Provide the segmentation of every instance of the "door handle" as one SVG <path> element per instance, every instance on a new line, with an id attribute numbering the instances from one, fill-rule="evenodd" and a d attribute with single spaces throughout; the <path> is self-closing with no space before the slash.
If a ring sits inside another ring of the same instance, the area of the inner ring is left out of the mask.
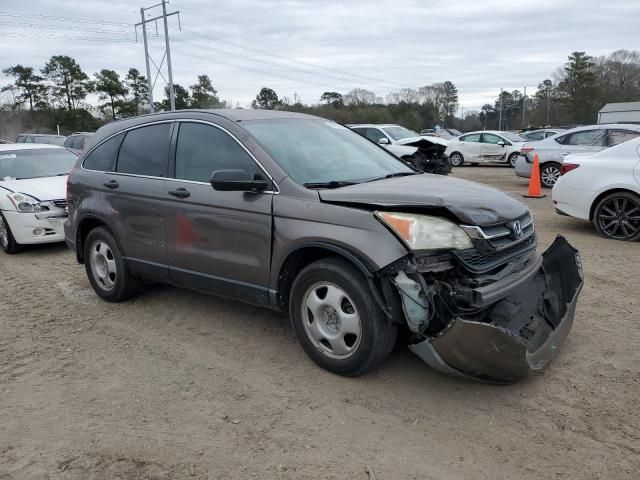
<path id="1" fill-rule="evenodd" d="M 103 185 L 108 188 L 113 189 L 115 189 L 119 187 L 119 183 L 115 180 L 110 180 L 109 182 L 105 182 Z"/>
<path id="2" fill-rule="evenodd" d="M 178 188 L 177 190 L 169 191 L 168 194 L 175 197 L 180 198 L 186 198 L 190 196 L 190 192 L 183 188 Z"/>

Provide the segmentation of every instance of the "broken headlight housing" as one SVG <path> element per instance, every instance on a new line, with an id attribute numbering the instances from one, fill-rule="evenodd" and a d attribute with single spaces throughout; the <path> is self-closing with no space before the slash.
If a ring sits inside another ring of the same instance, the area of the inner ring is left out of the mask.
<path id="1" fill-rule="evenodd" d="M 455 223 L 443 218 L 425 215 L 393 212 L 375 212 L 375 216 L 394 232 L 411 250 L 422 250 L 453 249 L 458 250 L 472 248 L 473 244 L 469 236 Z"/>
<path id="2" fill-rule="evenodd" d="M 17 211 L 23 213 L 36 213 L 49 210 L 48 206 L 34 198 L 28 195 L 21 193 L 10 193 L 8 196 L 11 201 L 14 205 Z"/>

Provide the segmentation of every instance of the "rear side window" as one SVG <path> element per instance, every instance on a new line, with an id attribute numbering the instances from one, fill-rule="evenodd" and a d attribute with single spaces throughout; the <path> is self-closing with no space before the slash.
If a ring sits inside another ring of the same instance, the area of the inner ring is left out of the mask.
<path id="1" fill-rule="evenodd" d="M 163 123 L 139 128 L 128 131 L 120 148 L 116 168 L 117 172 L 156 177 L 163 177 L 167 176 L 171 123 Z"/>
<path id="2" fill-rule="evenodd" d="M 639 136 L 640 132 L 631 131 L 627 130 L 609 130 L 607 140 L 607 147 L 618 145 L 627 141 L 635 138 Z"/>
<path id="3" fill-rule="evenodd" d="M 19 135 L 16 140 L 16 143 L 25 143 L 26 139 L 26 137 L 22 135 Z"/>
<path id="4" fill-rule="evenodd" d="M 534 132 L 523 135 L 526 137 L 526 138 L 533 141 L 538 140 L 542 140 L 544 137 L 545 133 L 543 132 Z"/>
<path id="5" fill-rule="evenodd" d="M 469 142 L 480 142 L 481 134 L 471 134 L 469 135 L 463 136 L 459 138 L 460 141 Z"/>
<path id="6" fill-rule="evenodd" d="M 65 139 L 63 146 L 67 148 L 73 148 L 73 141 L 74 137 L 72 136 L 70 136 Z"/>
<path id="7" fill-rule="evenodd" d="M 604 146 L 604 138 L 605 130 L 601 129 L 597 130 L 588 130 L 576 132 L 562 137 L 564 139 L 561 143 L 565 145 L 598 146 Z"/>
<path id="8" fill-rule="evenodd" d="M 231 169 L 247 171 L 252 178 L 260 171 L 256 163 L 246 151 L 235 140 L 222 130 L 205 124 L 191 123 L 184 122 L 180 126 L 176 148 L 176 171 L 175 178 L 208 183 L 213 172 L 217 170 L 227 170 Z"/>
<path id="9" fill-rule="evenodd" d="M 85 159 L 83 165 L 84 168 L 89 170 L 104 171 L 112 171 L 118 151 L 123 138 L 125 134 L 118 134 L 96 147 Z"/>

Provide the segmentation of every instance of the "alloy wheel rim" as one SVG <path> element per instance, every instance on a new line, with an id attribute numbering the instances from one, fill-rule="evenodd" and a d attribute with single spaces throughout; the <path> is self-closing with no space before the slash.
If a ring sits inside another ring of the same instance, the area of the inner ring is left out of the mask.
<path id="1" fill-rule="evenodd" d="M 515 167 L 518 157 L 518 156 L 514 154 L 513 153 L 509 159 L 509 162 L 512 167 Z"/>
<path id="2" fill-rule="evenodd" d="M 541 175 L 541 179 L 544 184 L 548 186 L 552 186 L 556 183 L 560 176 L 560 170 L 555 167 L 548 167 L 543 169 Z"/>
<path id="3" fill-rule="evenodd" d="M 102 240 L 97 240 L 92 244 L 89 262 L 93 276 L 96 281 L 103 290 L 108 291 L 113 289 L 117 280 L 117 265 L 112 251 L 108 245 Z"/>
<path id="4" fill-rule="evenodd" d="M 459 166 L 461 162 L 461 160 L 460 155 L 456 154 L 455 154 L 450 157 L 450 160 L 453 166 Z"/>
<path id="5" fill-rule="evenodd" d="M 640 231 L 640 204 L 634 200 L 624 197 L 613 197 L 602 206 L 598 214 L 598 220 L 600 228 L 609 238 L 625 240 L 635 237 Z"/>
<path id="6" fill-rule="evenodd" d="M 327 282 L 319 282 L 310 286 L 302 297 L 302 319 L 305 332 L 312 344 L 326 356 L 337 359 L 346 359 L 354 355 L 360 345 L 362 334 L 362 324 L 354 303 L 344 290 L 334 284 Z"/>
<path id="7" fill-rule="evenodd" d="M 7 226 L 3 217 L 1 215 L 0 218 L 0 243 L 5 249 L 8 245 L 8 233 Z"/>

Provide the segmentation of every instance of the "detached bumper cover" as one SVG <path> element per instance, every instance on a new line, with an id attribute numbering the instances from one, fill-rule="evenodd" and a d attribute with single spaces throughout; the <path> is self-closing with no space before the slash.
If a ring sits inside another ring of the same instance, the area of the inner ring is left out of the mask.
<path id="1" fill-rule="evenodd" d="M 559 235 L 549 249 L 543 253 L 537 272 L 526 281 L 508 287 L 509 293 L 487 308 L 485 317 L 480 320 L 472 320 L 459 317 L 454 318 L 445 329 L 436 336 L 408 347 L 433 368 L 445 372 L 500 383 L 513 383 L 543 369 L 565 340 L 572 326 L 577 299 L 584 283 L 579 252 Z"/>

